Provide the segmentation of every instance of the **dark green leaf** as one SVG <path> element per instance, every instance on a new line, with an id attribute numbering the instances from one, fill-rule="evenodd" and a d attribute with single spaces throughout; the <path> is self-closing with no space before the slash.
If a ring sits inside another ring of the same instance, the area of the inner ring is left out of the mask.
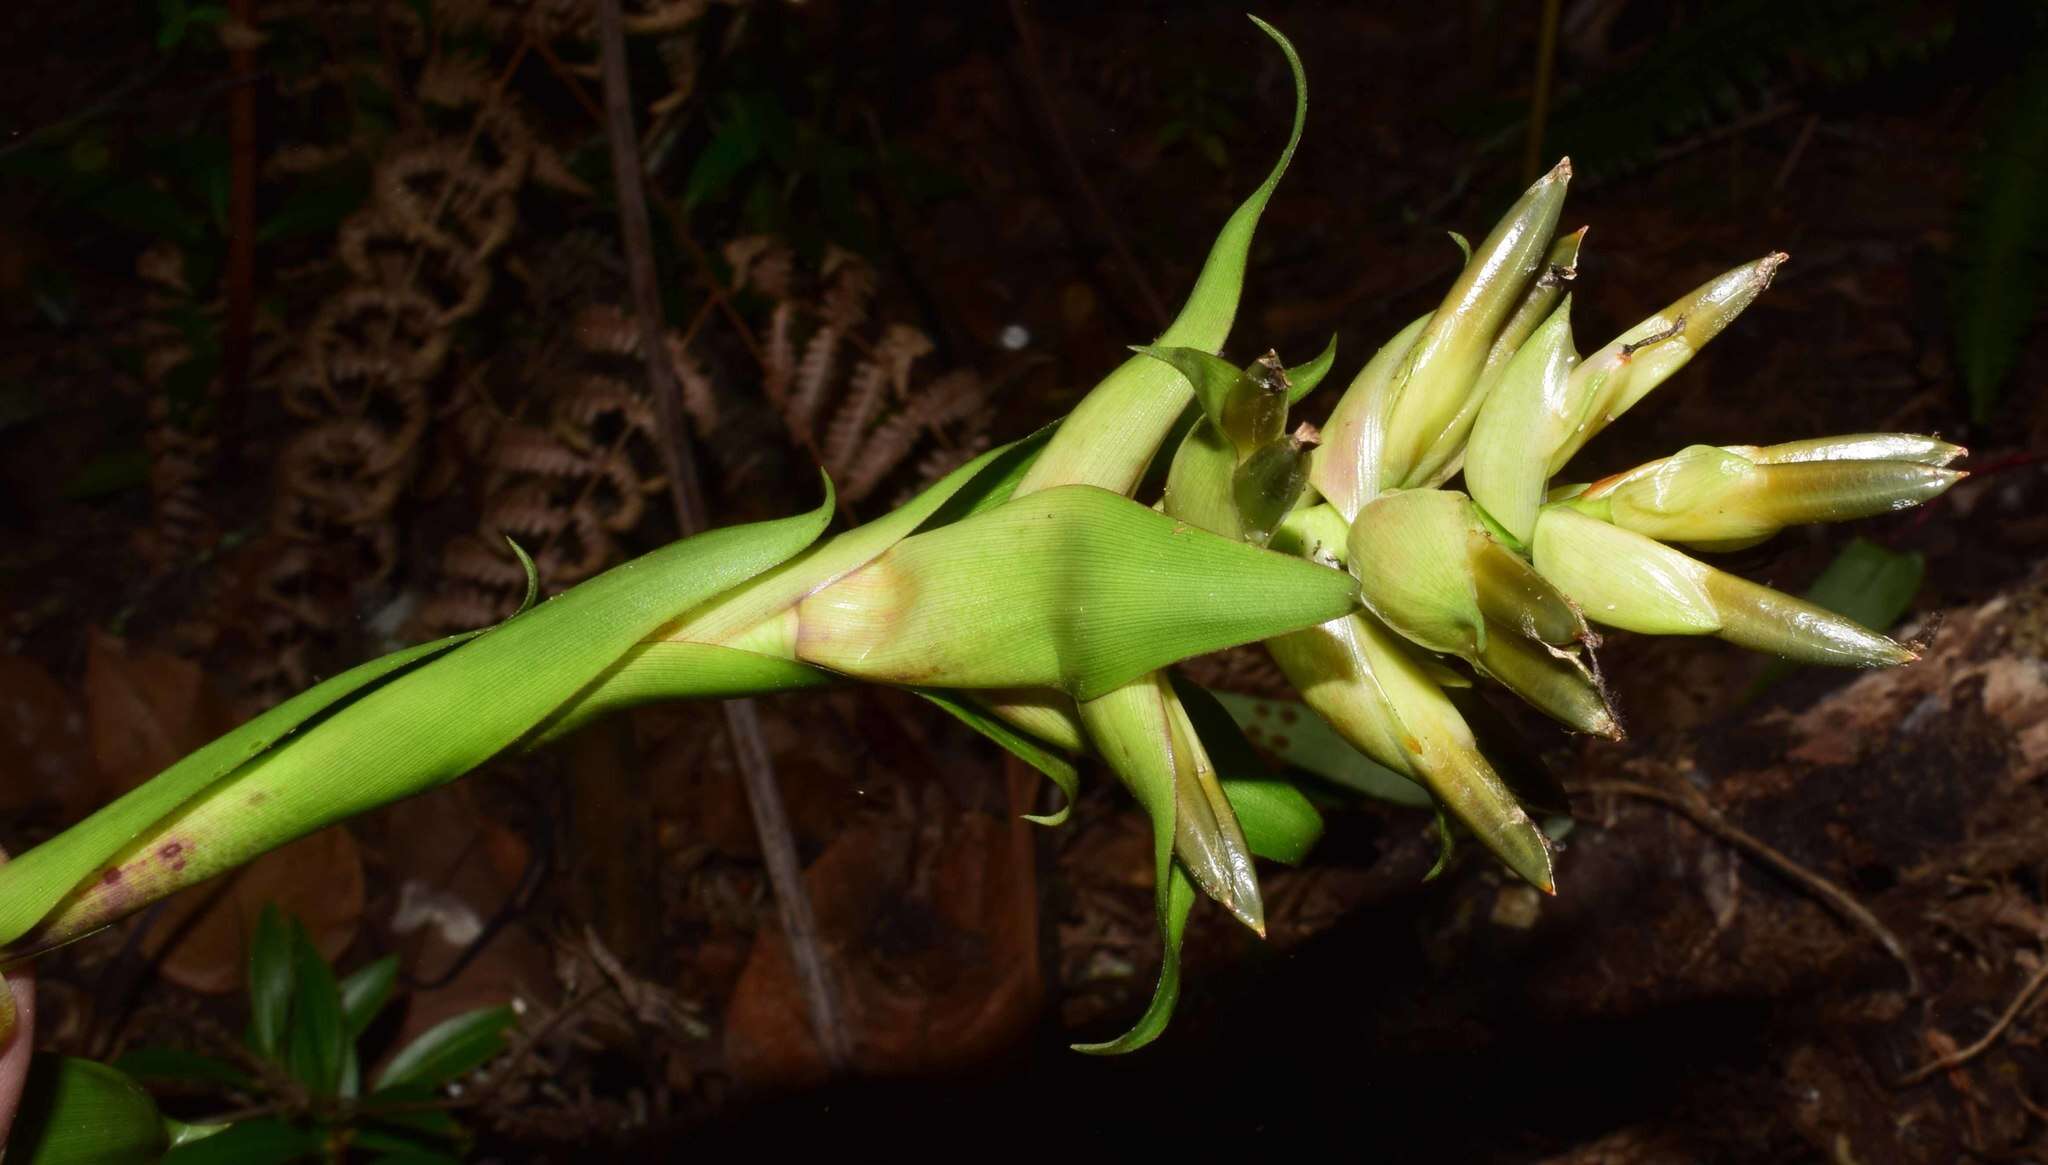
<path id="1" fill-rule="evenodd" d="M 274 1060 L 280 1059 L 292 1008 L 295 974 L 291 937 L 284 921 L 274 905 L 267 905 L 261 910 L 252 943 L 247 980 L 251 1012 L 248 1042 L 258 1054 Z"/>
<path id="2" fill-rule="evenodd" d="M 254 1087 L 248 1075 L 236 1066 L 220 1059 L 179 1048 L 134 1048 L 113 1061 L 114 1067 L 138 1079 L 155 1080 L 185 1084 L 208 1083 L 245 1091 Z"/>
<path id="3" fill-rule="evenodd" d="M 466 1013 L 442 1022 L 429 1030 L 394 1056 L 375 1082 L 377 1093 L 411 1084 L 443 1085 L 478 1067 L 504 1049 L 504 1033 L 516 1020 L 510 1007 L 501 1006 Z"/>
<path id="4" fill-rule="evenodd" d="M 698 156 L 684 184 L 682 201 L 685 208 L 693 208 L 725 194 L 760 155 L 759 129 L 746 116 L 732 116 L 720 127 Z"/>
<path id="5" fill-rule="evenodd" d="M 2048 199 L 2041 194 L 2048 185 L 2048 53 L 2039 53 L 2001 101 L 1979 159 L 1976 185 L 1969 195 L 1959 250 L 1961 269 L 1957 287 L 1954 328 L 1961 371 L 1975 421 L 1988 421 L 2029 332 L 2044 271 L 2043 240 L 2048 234 Z"/>
<path id="6" fill-rule="evenodd" d="M 288 1038 L 283 1057 L 290 1072 L 316 1096 L 332 1096 L 340 1085 L 350 1044 L 346 1037 L 339 989 L 332 971 L 295 919 L 290 925 L 294 974 L 294 987 Z"/>
<path id="7" fill-rule="evenodd" d="M 221 1132 L 179 1146 L 163 1157 L 161 1165 L 283 1165 L 287 1163 L 317 1159 L 324 1153 L 325 1137 L 318 1130 L 290 1125 L 275 1117 L 264 1117 L 236 1123 Z"/>
<path id="8" fill-rule="evenodd" d="M 379 959 L 361 968 L 341 981 L 339 990 L 347 1037 L 351 1040 L 358 1039 L 389 1000 L 398 969 L 398 958 L 392 954 Z"/>

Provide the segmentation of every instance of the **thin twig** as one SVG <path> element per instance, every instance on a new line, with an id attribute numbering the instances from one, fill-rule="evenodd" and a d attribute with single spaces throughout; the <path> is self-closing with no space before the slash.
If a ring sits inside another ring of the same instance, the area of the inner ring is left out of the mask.
<path id="1" fill-rule="evenodd" d="M 1542 11 L 1536 60 L 1536 70 L 1531 97 L 1529 121 L 1523 163 L 1523 181 L 1532 183 L 1542 172 L 1542 150 L 1554 77 L 1555 48 L 1561 12 L 1561 0 L 1544 0 Z"/>
<path id="2" fill-rule="evenodd" d="M 1163 329 L 1172 321 L 1163 301 L 1125 240 L 1082 165 L 1067 134 L 1047 81 L 1034 30 L 1020 0 L 1009 0 L 1009 11 L 1018 35 L 1024 67 L 1047 129 L 1075 186 L 1096 220 L 1098 228 L 1130 277 L 1132 284 L 1158 328 Z"/>
<path id="3" fill-rule="evenodd" d="M 599 0 L 598 13 L 606 119 L 627 266 L 642 337 L 644 362 L 664 430 L 671 491 L 682 533 L 686 537 L 706 527 L 705 509 L 673 374 L 662 339 L 663 312 L 656 277 L 637 135 L 634 130 L 619 0 Z M 825 1062 L 835 1072 L 850 1061 L 850 1044 L 821 948 L 816 921 L 754 704 L 749 700 L 726 700 L 724 711 L 795 968 Z"/>
<path id="4" fill-rule="evenodd" d="M 1957 1067 L 1988 1050 L 2030 1006 L 2035 994 L 2048 979 L 2048 958 L 2044 958 L 2004 1011 L 1984 1035 L 1971 1044 L 1942 1056 L 1908 1073 L 1897 1081 L 1898 1088 L 1914 1085 L 1937 1073 Z"/>
<path id="5" fill-rule="evenodd" d="M 1918 998 L 1922 993 L 1921 979 L 1915 963 L 1899 937 L 1847 891 L 1733 824 L 1697 795 L 1628 780 L 1599 780 L 1574 784 L 1573 791 L 1594 795 L 1617 794 L 1653 801 L 1677 811 L 1700 828 L 1785 877 L 1815 897 L 1844 919 L 1873 936 L 1905 971 L 1910 996 Z"/>

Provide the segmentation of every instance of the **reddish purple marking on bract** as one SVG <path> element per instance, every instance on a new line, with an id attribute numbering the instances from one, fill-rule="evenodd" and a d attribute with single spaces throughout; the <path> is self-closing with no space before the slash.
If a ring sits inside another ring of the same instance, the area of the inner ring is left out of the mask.
<path id="1" fill-rule="evenodd" d="M 181 871 L 185 865 L 183 855 L 186 848 L 183 842 L 176 841 L 169 841 L 159 847 L 156 855 L 174 871 Z"/>

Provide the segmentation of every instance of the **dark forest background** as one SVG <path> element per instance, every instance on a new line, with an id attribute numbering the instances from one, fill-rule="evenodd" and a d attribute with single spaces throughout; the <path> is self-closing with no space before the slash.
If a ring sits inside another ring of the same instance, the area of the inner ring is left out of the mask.
<path id="1" fill-rule="evenodd" d="M 1110 780 L 1094 780 L 1066 828 L 1023 827 L 1040 783 L 919 701 L 868 689 L 764 701 L 769 744 L 854 1029 L 854 1068 L 829 1074 L 808 1031 L 717 709 L 660 707 L 315 837 L 43 960 L 41 1045 L 103 1059 L 141 1045 L 209 1050 L 241 1027 L 246 934 L 263 902 L 283 905 L 341 969 L 398 953 L 405 1007 L 377 1037 L 392 1045 L 461 1010 L 517 998 L 534 1040 L 473 1124 L 479 1160 L 593 1160 L 812 1143 L 990 1152 L 1015 1141 L 1330 1137 L 1366 1159 L 1524 1162 L 2037 1160 L 2048 1151 L 2048 1027 L 2021 992 L 2048 951 L 2048 715 L 2043 250 L 2048 221 L 2048 8 L 2030 3 L 1702 0 L 1275 4 L 1257 10 L 1300 46 L 1311 88 L 1306 139 L 1262 223 L 1229 355 L 1305 358 L 1339 336 L 1338 374 L 1307 405 L 1320 416 L 1373 348 L 1438 299 L 1461 261 L 1444 231 L 1483 232 L 1529 179 L 1567 152 L 1576 167 L 1565 227 L 1590 224 L 1574 293 L 1587 349 L 1722 269 L 1780 248 L 1792 257 L 1768 295 L 1684 373 L 1587 451 L 1586 478 L 1698 443 L 1764 443 L 1863 430 L 1931 432 L 1971 446 L 1973 480 L 1920 513 L 1789 534 L 1733 558 L 1745 575 L 1803 591 L 1857 538 L 1879 549 L 1911 630 L 1949 619 L 1927 662 L 1882 680 L 1774 669 L 1723 644 L 1611 636 L 1604 657 L 1631 740 L 1575 742 L 1528 724 L 1527 752 L 1570 782 L 1676 780 L 1767 852 L 1860 900 L 1904 941 L 1925 988 L 1795 873 L 1662 802 L 1580 795 L 1555 900 L 1539 901 L 1475 852 L 1438 880 L 1428 814 L 1345 801 L 1307 864 L 1268 875 L 1269 943 L 1198 910 L 1181 1014 L 1160 1044 L 1111 1062 L 1065 1050 L 1128 1024 L 1156 975 L 1147 826 Z M 1177 308 L 1214 232 L 1283 143 L 1292 97 L 1286 65 L 1233 4 L 627 0 L 627 58 L 668 340 L 648 353 L 632 312 L 589 0 L 73 0 L 0 10 L 0 845 L 17 853 L 250 713 L 375 652 L 508 615 L 525 584 L 500 535 L 531 548 L 550 592 L 676 537 L 647 362 L 677 378 L 713 521 L 754 520 L 810 504 L 818 462 L 840 483 L 846 521 L 871 517 L 954 464 L 1057 416 Z M 1260 654 L 1202 661 L 1205 681 L 1256 694 L 1278 690 Z M 1908 1070 L 1983 1036 L 2011 1003 L 2019 1010 L 1981 1054 L 1906 1088 Z"/>

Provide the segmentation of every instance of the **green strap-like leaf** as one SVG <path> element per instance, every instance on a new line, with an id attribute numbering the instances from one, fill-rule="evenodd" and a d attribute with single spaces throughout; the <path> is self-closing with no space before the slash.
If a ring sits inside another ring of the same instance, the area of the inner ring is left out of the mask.
<path id="1" fill-rule="evenodd" d="M 346 977 L 338 985 L 347 1038 L 352 1041 L 360 1037 L 388 1001 L 395 983 L 398 966 L 398 956 L 388 955 L 372 962 Z"/>
<path id="2" fill-rule="evenodd" d="M 341 996 L 333 973 L 296 919 L 290 925 L 294 971 L 293 1000 L 284 1059 L 289 1072 L 315 1097 L 333 1096 L 341 1084 L 352 1043 L 346 1038 Z"/>
<path id="3" fill-rule="evenodd" d="M 706 532 L 620 565 L 501 624 L 492 631 L 377 688 L 235 774 L 200 801 L 161 821 L 119 854 L 111 876 L 92 877 L 44 926 L 45 941 L 60 942 L 184 886 L 205 879 L 324 825 L 453 779 L 519 741 L 673 616 L 786 560 L 814 541 L 829 520 L 833 503 L 828 482 L 824 503 L 806 515 Z M 0 868 L 0 903 L 18 912 L 10 873 L 36 855 Z"/>
<path id="4" fill-rule="evenodd" d="M 0 949 L 26 933 L 75 885 L 104 864 L 151 825 L 237 769 L 319 714 L 416 664 L 430 660 L 482 633 L 472 631 L 398 651 L 352 668 L 284 702 L 194 752 L 48 842 L 28 851 L 0 868 Z"/>
<path id="5" fill-rule="evenodd" d="M 278 907 L 267 903 L 260 912 L 250 950 L 247 983 L 251 1012 L 248 1039 L 251 1048 L 265 1058 L 278 1059 L 283 1051 L 295 992 L 296 963 L 293 958 L 290 934 Z"/>
<path id="6" fill-rule="evenodd" d="M 1105 378 L 1074 410 L 1017 489 L 1020 496 L 1065 483 L 1092 484 L 1124 495 L 1132 492 L 1160 446 L 1192 398 L 1192 390 L 1176 370 L 1147 356 L 1134 355 Z M 1252 237 L 1263 210 L 1292 158 L 1306 118 L 1306 82 L 1302 66 L 1291 43 L 1267 23 L 1252 16 L 1253 22 L 1279 45 L 1291 68 L 1296 86 L 1296 112 L 1287 145 L 1266 180 L 1242 203 L 1221 229 L 1183 309 L 1155 344 L 1218 351 L 1229 334 L 1239 303 Z"/>

